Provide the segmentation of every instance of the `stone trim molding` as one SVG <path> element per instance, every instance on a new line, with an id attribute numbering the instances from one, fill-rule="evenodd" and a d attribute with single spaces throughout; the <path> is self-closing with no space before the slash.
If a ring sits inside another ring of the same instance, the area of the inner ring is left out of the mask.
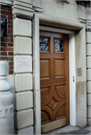
<path id="1" fill-rule="evenodd" d="M 42 12 L 42 8 L 35 5 L 33 5 L 33 8 L 35 12 Z"/>
<path id="2" fill-rule="evenodd" d="M 78 18 L 79 22 L 80 22 L 86 25 L 87 26 L 91 26 L 91 21 L 87 19 L 83 18 L 78 17 L 80 18 Z"/>
<path id="3" fill-rule="evenodd" d="M 14 0 L 0 0 L 0 4 L 4 5 L 8 5 L 11 6 L 12 5 L 12 1 Z"/>
<path id="4" fill-rule="evenodd" d="M 13 6 L 12 7 L 13 11 L 12 12 L 14 17 L 24 18 L 31 19 L 33 16 L 32 3 L 29 3 L 27 2 L 14 0 L 13 2 Z"/>
<path id="5" fill-rule="evenodd" d="M 27 2 L 23 0 L 18 0 L 20 1 L 16 0 L 0 0 L 0 4 L 3 5 L 5 5 L 12 6 L 13 12 L 13 16 L 16 17 L 30 19 L 32 18 L 34 12 L 42 12 L 42 7 L 40 6 L 38 6 L 34 4 L 31 2 Z"/>
<path id="6" fill-rule="evenodd" d="M 40 24 L 46 25 L 47 27 L 47 25 L 50 26 L 50 25 L 54 27 L 56 27 L 56 26 L 60 28 L 70 29 L 68 28 L 71 27 L 69 28 L 75 30 L 79 30 L 85 26 L 85 25 L 79 22 L 76 22 L 68 20 L 69 19 L 66 20 L 62 18 L 58 19 L 54 17 L 55 18 L 51 17 L 48 17 L 50 16 L 39 14 L 35 14 L 39 17 L 37 18 L 40 18 Z"/>

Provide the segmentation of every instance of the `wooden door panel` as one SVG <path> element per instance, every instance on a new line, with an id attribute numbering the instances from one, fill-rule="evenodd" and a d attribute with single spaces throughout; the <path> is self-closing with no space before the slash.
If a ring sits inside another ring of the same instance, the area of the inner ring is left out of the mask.
<path id="1" fill-rule="evenodd" d="M 56 119 L 57 119 L 62 116 L 66 116 L 65 113 L 66 103 L 63 103 L 58 110 L 56 114 Z"/>
<path id="2" fill-rule="evenodd" d="M 46 105 L 42 105 L 44 106 L 41 106 L 42 114 L 44 114 L 43 112 L 47 113 L 45 114 L 48 115 L 49 117 L 49 121 L 52 121 L 52 111 L 50 107 Z M 44 116 L 42 117 L 41 118 L 41 122 L 46 123 L 48 121 L 45 120 L 44 122 L 45 116 Z"/>
<path id="3" fill-rule="evenodd" d="M 65 70 L 64 67 L 64 60 L 56 59 L 55 62 L 55 78 L 60 78 L 61 76 L 65 76 L 64 71 Z"/>
<path id="4" fill-rule="evenodd" d="M 47 105 L 51 98 L 53 94 L 52 90 L 52 86 L 48 86 L 44 87 L 41 87 L 41 99 L 42 97 L 41 102 L 41 106 L 46 105 Z"/>
<path id="5" fill-rule="evenodd" d="M 56 98 L 53 96 L 49 101 L 47 105 L 49 108 L 50 106 L 50 108 L 53 112 L 56 107 L 58 103 L 58 99 L 57 101 Z"/>
<path id="6" fill-rule="evenodd" d="M 41 103 L 45 102 L 45 101 L 48 97 L 51 90 L 51 87 L 49 86 L 45 86 L 47 87 L 41 87 Z"/>
<path id="7" fill-rule="evenodd" d="M 69 60 L 68 49 L 69 51 L 68 44 L 68 35 L 55 33 L 40 31 L 40 38 L 48 38 L 48 44 L 49 51 L 41 51 L 40 54 L 40 80 L 41 98 L 41 119 L 43 130 L 43 132 L 49 131 L 49 129 L 52 130 L 53 128 L 57 128 L 60 125 L 62 126 L 69 123 Z M 62 51 L 56 47 L 58 46 L 56 46 L 59 42 L 59 48 L 63 48 Z M 54 123 L 53 127 L 52 127 L 50 123 Z M 57 51 L 55 48 L 55 47 L 58 49 Z M 62 123 L 59 124 L 59 121 L 60 122 Z M 50 127 L 47 126 L 49 125 Z M 56 122 L 56 126 L 55 124 Z"/>
<path id="8" fill-rule="evenodd" d="M 44 58 L 45 59 L 49 58 L 47 59 L 54 58 L 57 59 L 55 58 L 60 59 L 65 59 L 66 54 L 64 53 L 54 53 L 52 54 L 48 52 L 41 52 L 40 54 L 40 58 L 43 59 Z"/>
<path id="9" fill-rule="evenodd" d="M 50 122 L 50 115 L 47 111 L 42 109 L 41 112 L 41 119 L 42 117 L 41 121 L 42 123 L 45 122 L 45 123 Z"/>
<path id="10" fill-rule="evenodd" d="M 57 94 L 60 98 L 66 98 L 66 96 L 65 85 L 56 85 L 55 88 L 55 90 Z"/>
<path id="11" fill-rule="evenodd" d="M 65 109 L 66 105 L 65 107 L 66 104 L 65 99 L 64 101 L 60 101 L 57 106 L 56 109 L 55 109 L 53 114 L 54 120 L 56 120 L 61 117 L 65 116 L 66 117 L 65 113 Z"/>
<path id="12" fill-rule="evenodd" d="M 40 62 L 40 78 L 43 79 L 49 79 L 50 77 L 49 73 L 50 75 L 50 59 L 41 59 Z"/>
<path id="13" fill-rule="evenodd" d="M 66 77 L 64 76 L 60 78 L 45 80 L 47 79 L 43 80 L 41 80 L 40 83 L 41 86 L 47 86 L 57 84 L 55 85 L 59 84 L 57 85 L 61 84 L 65 84 L 66 82 Z"/>

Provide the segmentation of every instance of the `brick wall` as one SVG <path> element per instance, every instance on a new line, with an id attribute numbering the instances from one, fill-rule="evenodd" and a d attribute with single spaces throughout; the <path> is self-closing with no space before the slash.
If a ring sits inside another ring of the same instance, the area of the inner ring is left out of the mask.
<path id="1" fill-rule="evenodd" d="M 11 7 L 1 5 L 1 18 L 6 18 L 7 20 L 7 30 L 4 35 L 2 39 L 1 37 L 0 50 L 0 60 L 7 60 L 9 63 L 9 74 L 13 74 L 13 22 L 12 15 L 12 11 Z"/>

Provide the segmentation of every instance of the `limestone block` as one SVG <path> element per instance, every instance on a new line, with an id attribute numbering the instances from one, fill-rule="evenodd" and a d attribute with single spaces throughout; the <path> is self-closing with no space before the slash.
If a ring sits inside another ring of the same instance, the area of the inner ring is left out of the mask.
<path id="1" fill-rule="evenodd" d="M 87 68 L 91 68 L 91 57 L 87 57 Z"/>
<path id="2" fill-rule="evenodd" d="M 87 69 L 87 80 L 91 80 L 91 69 Z"/>
<path id="3" fill-rule="evenodd" d="M 32 54 L 32 43 L 31 38 L 17 37 L 15 37 L 14 40 L 14 54 L 30 54 L 28 55 Z"/>
<path id="4" fill-rule="evenodd" d="M 87 44 L 87 55 L 91 55 L 91 44 Z"/>
<path id="5" fill-rule="evenodd" d="M 5 65 L 5 61 L 0 61 L 0 76 L 6 75 L 6 70 Z"/>
<path id="6" fill-rule="evenodd" d="M 78 11 L 78 17 L 81 18 L 85 19 L 86 17 L 85 13 L 86 15 L 85 7 L 81 5 L 79 5 L 77 9 Z"/>
<path id="7" fill-rule="evenodd" d="M 26 134 L 33 135 L 34 134 L 34 130 L 32 125 L 31 127 L 25 128 L 18 131 L 18 134 Z"/>
<path id="8" fill-rule="evenodd" d="M 19 129 L 29 126 L 33 125 L 33 110 L 31 109 L 26 110 L 17 112 L 17 129 Z"/>
<path id="9" fill-rule="evenodd" d="M 86 69 L 82 69 L 82 76 L 76 76 L 76 81 L 78 82 L 82 81 L 80 82 L 86 82 Z M 85 64 L 85 59 L 84 61 L 84 66 Z M 80 67 L 79 66 L 79 68 L 80 68 Z"/>
<path id="10" fill-rule="evenodd" d="M 91 118 L 91 106 L 88 106 L 87 110 L 88 109 L 87 111 L 88 113 L 87 117 L 90 118 Z"/>
<path id="11" fill-rule="evenodd" d="M 30 56 L 15 56 L 14 59 L 14 72 L 17 73 L 30 72 L 32 72 L 32 57 Z"/>
<path id="12" fill-rule="evenodd" d="M 91 18 L 91 8 L 89 7 L 87 8 L 86 9 L 86 15 L 88 20 L 90 20 Z"/>
<path id="13" fill-rule="evenodd" d="M 16 74 L 15 77 L 15 90 L 16 92 L 20 91 L 24 91 L 33 89 L 32 80 L 32 74 Z"/>
<path id="14" fill-rule="evenodd" d="M 91 94 L 91 82 L 87 82 L 87 93 Z"/>
<path id="15" fill-rule="evenodd" d="M 51 1 L 43 0 L 42 3 L 43 12 L 47 15 L 52 17 L 55 18 L 53 17 L 60 18 L 61 17 L 65 19 L 69 19 L 71 20 L 69 21 L 74 20 L 77 18 L 75 16 L 77 11 L 75 10 L 74 9 L 74 5 L 73 4 L 69 4 L 68 6 L 68 4 L 64 4 L 64 7 L 63 4 L 59 1 L 58 3 L 57 1 L 53 2 L 50 0 Z M 33 0 L 36 1 L 36 2 L 35 4 L 35 2 L 33 2 L 35 6 L 36 4 L 36 3 L 38 3 L 38 1 L 41 1 L 39 0 Z M 69 13 L 70 17 L 68 15 Z M 39 6 L 41 6 L 40 4 Z"/>
<path id="16" fill-rule="evenodd" d="M 87 125 L 91 127 L 91 119 L 87 119 Z"/>
<path id="17" fill-rule="evenodd" d="M 32 25 L 31 27 L 31 21 L 29 20 L 20 19 L 16 18 L 15 20 L 14 18 L 14 36 L 17 35 L 26 36 L 31 37 L 32 33 L 31 34 L 32 30 L 31 32 Z"/>
<path id="18" fill-rule="evenodd" d="M 76 82 L 76 125 L 79 127 L 85 127 L 86 126 L 87 116 L 87 109 L 86 96 L 87 96 L 86 89 L 86 83 L 84 82 Z"/>
<path id="19" fill-rule="evenodd" d="M 91 43 L 91 32 L 87 32 L 87 43 Z"/>
<path id="20" fill-rule="evenodd" d="M 16 93 L 16 109 L 19 110 L 25 109 L 33 107 L 33 93 L 31 90 L 30 92 L 26 92 Z"/>
<path id="21" fill-rule="evenodd" d="M 87 105 L 91 105 L 91 94 L 87 94 L 87 102 L 88 100 Z"/>

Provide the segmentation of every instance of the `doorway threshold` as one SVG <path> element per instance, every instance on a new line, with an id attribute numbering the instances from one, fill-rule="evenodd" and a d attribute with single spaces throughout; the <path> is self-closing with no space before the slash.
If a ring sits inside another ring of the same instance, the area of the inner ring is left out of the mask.
<path id="1" fill-rule="evenodd" d="M 91 127 L 81 128 L 75 126 L 67 125 L 65 126 L 60 128 L 55 130 L 56 131 L 52 131 L 49 133 L 45 133 L 48 135 L 63 135 L 61 134 L 66 135 L 71 135 L 80 134 L 85 135 L 83 134 L 87 135 L 91 135 Z"/>

